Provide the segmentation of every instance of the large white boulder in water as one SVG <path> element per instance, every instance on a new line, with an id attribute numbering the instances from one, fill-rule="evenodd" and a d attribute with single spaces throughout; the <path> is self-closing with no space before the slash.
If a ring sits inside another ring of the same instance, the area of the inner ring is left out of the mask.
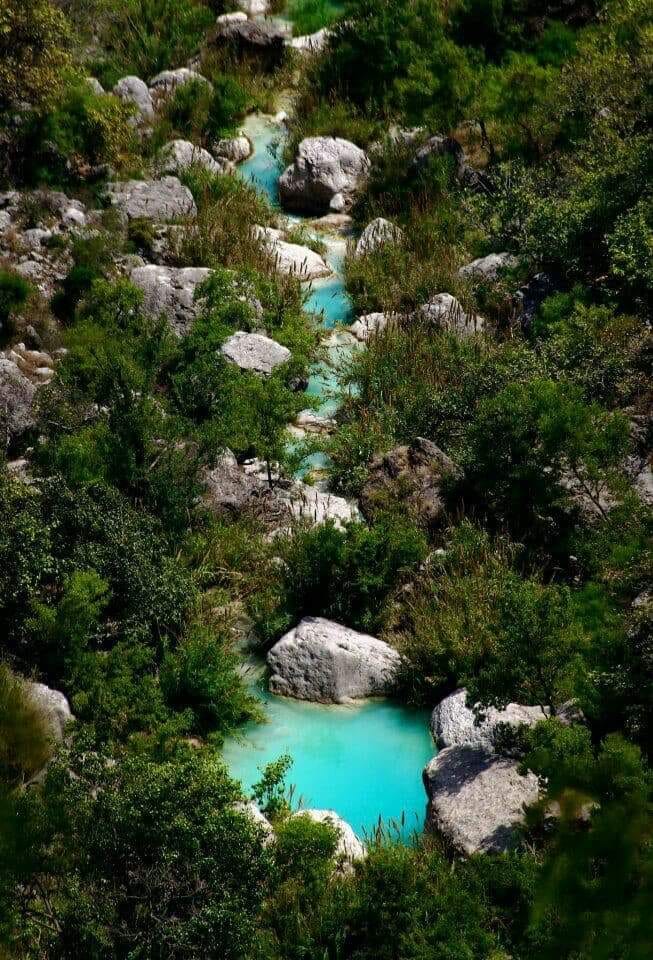
<path id="1" fill-rule="evenodd" d="M 155 317 L 165 315 L 175 333 L 180 336 L 188 332 L 197 314 L 198 306 L 195 298 L 196 288 L 210 276 L 211 270 L 207 268 L 173 268 L 150 264 L 134 268 L 130 275 L 131 281 L 144 292 L 144 308 L 147 313 Z"/>
<path id="2" fill-rule="evenodd" d="M 369 170 L 369 160 L 365 152 L 354 144 L 341 138 L 325 137 L 310 137 L 300 143 L 295 161 L 284 171 L 279 180 L 279 193 L 282 204 L 289 209 L 312 213 L 324 213 L 331 209 L 341 212 L 351 201 L 356 190 L 363 184 Z"/>
<path id="3" fill-rule="evenodd" d="M 225 341 L 221 349 L 223 356 L 243 370 L 251 371 L 269 376 L 275 368 L 288 361 L 292 355 L 289 349 L 272 339 L 262 334 L 237 331 Z"/>
<path id="4" fill-rule="evenodd" d="M 514 847 L 519 839 L 515 827 L 524 821 L 524 808 L 539 800 L 538 778 L 530 772 L 520 775 L 517 761 L 496 755 L 482 748 L 467 746 L 453 746 L 443 750 L 428 763 L 423 772 L 423 779 L 428 798 L 427 826 L 440 833 L 453 848 L 466 855 L 478 852 L 501 852 Z"/>
<path id="5" fill-rule="evenodd" d="M 197 215 L 197 209 L 191 192 L 174 176 L 165 176 L 160 179 L 139 181 L 135 180 L 109 183 L 106 188 L 106 199 L 129 219 L 147 218 L 158 221 L 166 221 Z"/>
<path id="6" fill-rule="evenodd" d="M 267 660 L 271 673 L 269 685 L 273 693 L 305 700 L 327 703 L 340 703 L 362 698 L 388 695 L 395 684 L 401 660 L 398 652 L 381 640 L 320 617 L 306 617 L 275 644 L 268 654 Z"/>
<path id="7" fill-rule="evenodd" d="M 505 724 L 515 728 L 521 725 L 532 726 L 546 717 L 539 706 L 526 706 L 514 703 L 509 703 L 503 711 L 492 707 L 483 709 L 483 718 L 477 725 L 474 711 L 467 706 L 466 701 L 467 694 L 465 689 L 459 689 L 441 701 L 433 711 L 430 723 L 432 735 L 439 747 L 444 748 L 460 745 L 479 747 L 492 751 L 494 747 L 494 735 L 498 726 Z"/>
<path id="8" fill-rule="evenodd" d="M 284 240 L 281 232 L 272 228 L 256 226 L 254 230 L 257 237 L 262 240 L 265 247 L 274 261 L 276 269 L 279 273 L 293 275 L 304 281 L 322 278 L 330 276 L 332 271 L 321 255 L 303 245 L 288 242 Z"/>
<path id="9" fill-rule="evenodd" d="M 331 810 L 312 809 L 300 810 L 292 815 L 293 818 L 307 818 L 316 823 L 325 824 L 333 829 L 337 836 L 336 848 L 334 856 L 336 863 L 336 871 L 344 874 L 352 872 L 353 864 L 358 861 L 365 859 L 367 852 L 365 846 L 358 837 L 349 823 L 342 819 L 338 814 Z"/>

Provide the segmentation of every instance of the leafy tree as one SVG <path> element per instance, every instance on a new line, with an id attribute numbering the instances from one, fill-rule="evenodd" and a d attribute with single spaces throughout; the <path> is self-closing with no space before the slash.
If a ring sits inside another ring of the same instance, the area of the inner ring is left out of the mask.
<path id="1" fill-rule="evenodd" d="M 0 11 L 0 111 L 6 110 L 20 100 L 26 100 L 37 107 L 52 103 L 61 88 L 65 70 L 71 63 L 69 47 L 71 40 L 69 28 L 65 17 L 59 8 L 48 0 L 6 0 Z"/>
<path id="2" fill-rule="evenodd" d="M 232 808 L 240 794 L 217 758 L 204 751 L 181 750 L 175 757 L 159 763 L 143 756 L 98 757 L 82 747 L 50 770 L 44 790 L 16 796 L 14 812 L 16 831 L 28 840 L 30 856 L 17 864 L 7 858 L 8 846 L 3 842 L 0 860 L 3 920 L 16 923 L 15 945 L 59 957 L 83 955 L 97 957 L 208 957 L 241 960 L 250 954 L 256 919 L 267 884 L 269 865 L 257 827 Z"/>

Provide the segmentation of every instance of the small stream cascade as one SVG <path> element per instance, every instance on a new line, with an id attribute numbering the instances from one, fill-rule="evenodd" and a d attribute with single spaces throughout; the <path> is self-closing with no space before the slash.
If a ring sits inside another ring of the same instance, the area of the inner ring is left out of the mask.
<path id="1" fill-rule="evenodd" d="M 286 753 L 294 760 L 287 779 L 293 790 L 293 802 L 307 808 L 334 809 L 362 837 L 372 835 L 380 826 L 407 842 L 423 827 L 426 800 L 420 770 L 435 752 L 429 729 L 429 712 L 386 700 L 372 700 L 345 706 L 321 705 L 274 696 L 268 691 L 265 671 L 254 671 L 253 687 L 264 708 L 267 722 L 248 725 L 238 736 L 227 741 L 222 753 L 232 775 L 241 782 L 247 792 L 259 778 L 262 767 Z M 354 319 L 342 272 L 347 240 L 337 233 L 319 233 L 327 247 L 325 258 L 333 270 L 333 276 L 311 283 L 306 306 L 325 331 L 347 326 Z M 256 186 L 278 207 L 277 183 L 282 168 L 273 148 L 283 134 L 283 128 L 270 117 L 251 115 L 243 128 L 255 147 L 252 156 L 239 167 L 239 174 Z M 306 392 L 319 400 L 319 412 L 330 416 L 337 407 L 338 368 L 352 352 L 351 337 L 334 335 L 328 338 L 328 360 L 316 363 Z M 302 222 L 302 217 L 288 217 L 289 222 Z"/>

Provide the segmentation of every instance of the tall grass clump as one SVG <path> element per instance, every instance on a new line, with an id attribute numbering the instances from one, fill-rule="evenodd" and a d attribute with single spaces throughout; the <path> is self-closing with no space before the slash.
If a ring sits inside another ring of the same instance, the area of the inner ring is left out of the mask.
<path id="1" fill-rule="evenodd" d="M 296 36 L 314 33 L 333 24 L 342 11 L 343 4 L 332 0 L 290 0 L 288 7 L 288 18 L 293 22 L 293 32 Z"/>

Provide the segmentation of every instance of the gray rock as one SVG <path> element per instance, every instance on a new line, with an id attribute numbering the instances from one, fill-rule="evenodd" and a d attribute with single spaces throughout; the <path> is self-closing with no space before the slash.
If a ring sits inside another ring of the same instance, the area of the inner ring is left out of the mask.
<path id="1" fill-rule="evenodd" d="M 433 711 L 430 724 L 433 737 L 438 746 L 442 748 L 463 745 L 483 748 L 491 752 L 494 750 L 494 735 L 499 725 L 508 725 L 512 727 L 523 725 L 532 726 L 544 719 L 545 715 L 539 706 L 528 706 L 512 703 L 502 710 L 490 707 L 483 711 L 483 720 L 477 724 L 473 710 L 466 706 L 466 689 L 459 689 L 440 702 Z"/>
<path id="2" fill-rule="evenodd" d="M 390 505 L 400 503 L 418 521 L 428 526 L 438 523 L 444 512 L 443 484 L 446 479 L 457 475 L 458 469 L 452 460 L 432 442 L 424 438 L 416 438 L 413 444 L 397 446 L 386 453 L 375 456 L 368 465 L 368 478 L 361 491 L 360 502 L 363 515 L 370 518 Z"/>
<path id="3" fill-rule="evenodd" d="M 398 243 L 403 237 L 403 231 L 395 225 L 386 219 L 379 217 L 372 221 L 366 226 L 361 235 L 356 246 L 355 253 L 357 257 L 367 254 L 387 244 Z"/>
<path id="4" fill-rule="evenodd" d="M 483 330 L 484 322 L 481 317 L 466 314 L 460 302 L 450 294 L 442 293 L 435 296 L 419 309 L 421 316 L 437 325 L 439 329 L 450 332 L 461 338 L 465 338 Z"/>
<path id="5" fill-rule="evenodd" d="M 269 0 L 235 0 L 242 16 L 236 16 L 236 20 L 247 20 L 248 17 L 252 17 L 262 16 L 268 13 L 269 7 Z M 224 21 L 223 18 L 218 18 L 217 22 Z M 234 16 L 232 13 L 231 18 L 233 22 Z"/>
<path id="6" fill-rule="evenodd" d="M 29 698 L 46 722 L 49 734 L 52 740 L 58 743 L 63 741 L 67 725 L 70 721 L 74 719 L 67 699 L 62 693 L 41 683 L 26 681 L 26 690 Z"/>
<path id="7" fill-rule="evenodd" d="M 292 355 L 288 349 L 267 336 L 261 334 L 238 331 L 226 340 L 221 349 L 222 353 L 227 360 L 235 364 L 241 369 L 266 375 L 270 375 L 275 368 L 287 362 Z"/>
<path id="8" fill-rule="evenodd" d="M 236 12 L 227 13 L 220 15 L 216 18 L 216 24 L 228 23 L 236 21 L 246 21 L 248 18 L 247 13 L 240 11 L 234 11 Z"/>
<path id="9" fill-rule="evenodd" d="M 273 826 L 254 801 L 244 801 L 235 803 L 233 807 L 237 812 L 242 814 L 255 825 L 261 834 L 262 840 L 264 846 L 269 846 L 274 843 L 275 837 Z"/>
<path id="10" fill-rule="evenodd" d="M 92 76 L 89 76 L 85 78 L 87 84 L 91 91 L 97 95 L 101 95 L 105 94 L 105 91 L 98 79 Z"/>
<path id="11" fill-rule="evenodd" d="M 402 319 L 401 314 L 386 313 L 378 312 L 361 316 L 349 327 L 349 331 L 360 343 L 366 343 L 372 337 L 379 333 L 383 332 L 388 326 L 398 322 Z"/>
<path id="12" fill-rule="evenodd" d="M 487 186 L 487 177 L 480 171 L 475 170 L 469 163 L 461 144 L 453 138 L 440 135 L 433 135 L 417 151 L 413 160 L 413 167 L 417 170 L 422 169 L 433 156 L 449 156 L 453 158 L 456 177 L 461 184 L 475 190 L 480 190 Z"/>
<path id="13" fill-rule="evenodd" d="M 492 281 L 496 280 L 502 270 L 514 267 L 519 263 L 518 258 L 508 252 L 503 252 L 499 253 L 493 253 L 484 257 L 478 258 L 467 264 L 459 269 L 458 274 L 462 279 L 482 279 Z"/>
<path id="14" fill-rule="evenodd" d="M 332 522 L 336 528 L 341 529 L 345 524 L 358 521 L 360 517 L 359 511 L 354 503 L 347 499 L 302 482 L 296 482 L 287 490 L 281 489 L 278 493 L 280 500 L 287 502 L 290 518 L 314 524 Z"/>
<path id="15" fill-rule="evenodd" d="M 33 408 L 37 387 L 20 369 L 16 362 L 0 354 L 0 442 L 18 437 L 35 426 L 35 420 Z"/>
<path id="16" fill-rule="evenodd" d="M 323 618 L 306 617 L 275 644 L 268 654 L 267 661 L 271 672 L 270 689 L 273 693 L 311 701 L 327 703 L 341 703 L 356 699 L 386 695 L 390 693 L 396 681 L 400 663 L 399 653 L 382 641 Z"/>
<path id="17" fill-rule="evenodd" d="M 157 171 L 162 174 L 178 174 L 185 171 L 194 166 L 203 168 L 213 175 L 217 175 L 227 172 L 231 169 L 231 164 L 227 160 L 219 161 L 214 159 L 208 151 L 188 141 L 181 139 L 177 139 L 168 143 L 159 151 L 156 161 Z"/>
<path id="18" fill-rule="evenodd" d="M 155 114 L 153 102 L 147 86 L 143 80 L 136 76 L 126 76 L 119 80 L 113 88 L 113 93 L 124 102 L 129 104 L 133 104 L 138 112 L 140 121 L 149 121 L 153 119 Z"/>
<path id="19" fill-rule="evenodd" d="M 158 99 L 167 97 L 177 88 L 191 82 L 203 83 L 212 89 L 211 82 L 195 70 L 186 67 L 182 67 L 174 70 L 164 70 L 151 79 L 149 85 L 151 93 Z"/>
<path id="20" fill-rule="evenodd" d="M 285 241 L 280 231 L 270 228 L 255 226 L 254 231 L 256 236 L 263 241 L 264 246 L 274 261 L 277 272 L 295 276 L 304 281 L 327 277 L 332 274 L 331 268 L 319 254 L 305 246 Z"/>
<path id="21" fill-rule="evenodd" d="M 355 863 L 365 859 L 367 855 L 365 846 L 358 837 L 349 823 L 343 820 L 334 810 L 302 809 L 293 814 L 293 818 L 304 817 L 316 823 L 325 824 L 331 827 L 337 835 L 337 843 L 334 856 L 336 864 L 336 873 L 347 874 L 352 872 Z"/>
<path id="22" fill-rule="evenodd" d="M 524 821 L 524 808 L 539 799 L 538 779 L 530 771 L 523 777 L 518 771 L 517 762 L 491 753 L 484 749 L 467 746 L 453 746 L 443 750 L 427 764 L 422 775 L 428 798 L 427 813 L 427 827 L 440 833 L 453 848 L 466 855 L 481 852 L 501 852 L 512 848 L 518 844 L 517 826 Z"/>
<path id="23" fill-rule="evenodd" d="M 198 311 L 198 304 L 195 299 L 196 289 L 212 274 L 209 268 L 174 268 L 149 264 L 131 270 L 130 279 L 144 293 L 144 308 L 151 315 L 157 317 L 165 315 L 178 337 L 187 334 Z"/>
<path id="24" fill-rule="evenodd" d="M 207 38 L 208 46 L 227 51 L 237 60 L 255 57 L 264 70 L 271 71 L 282 64 L 285 58 L 285 45 L 286 33 L 282 27 L 269 21 L 232 19 L 218 22 Z"/>
<path id="25" fill-rule="evenodd" d="M 322 52 L 325 48 L 329 40 L 332 35 L 332 31 L 325 27 L 311 34 L 291 38 L 289 44 L 293 49 L 297 51 L 302 55 L 310 56 Z"/>
<path id="26" fill-rule="evenodd" d="M 243 134 L 236 137 L 220 139 L 213 144 L 212 151 L 215 156 L 226 159 L 234 163 L 240 163 L 249 158 L 252 152 L 252 145 L 248 137 Z"/>
<path id="27" fill-rule="evenodd" d="M 279 192 L 282 203 L 289 209 L 312 213 L 323 213 L 338 208 L 337 213 L 348 204 L 366 179 L 369 167 L 369 161 L 366 153 L 354 144 L 341 138 L 325 137 L 311 137 L 301 141 L 294 163 L 287 168 L 279 179 Z"/>
<path id="28" fill-rule="evenodd" d="M 160 179 L 140 181 L 134 180 L 107 184 L 106 193 L 107 200 L 130 219 L 145 218 L 162 221 L 166 221 L 185 217 L 195 217 L 197 212 L 194 200 L 190 191 L 175 176 L 167 176 Z"/>

